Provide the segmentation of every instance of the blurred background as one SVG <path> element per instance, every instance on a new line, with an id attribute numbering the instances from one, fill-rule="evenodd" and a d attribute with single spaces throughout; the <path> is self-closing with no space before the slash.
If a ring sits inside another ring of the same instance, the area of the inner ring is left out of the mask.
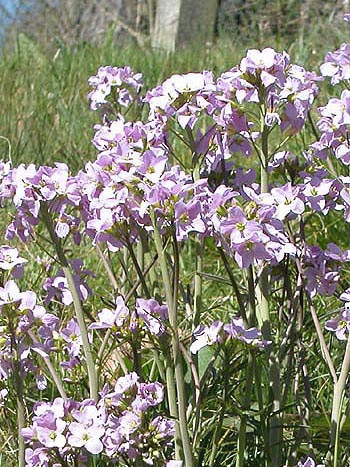
<path id="1" fill-rule="evenodd" d="M 94 158 L 94 151 L 90 143 L 97 118 L 90 110 L 86 96 L 89 91 L 87 81 L 89 76 L 96 73 L 97 68 L 108 64 L 118 66 L 128 65 L 144 74 L 145 87 L 154 86 L 171 74 L 210 69 L 218 74 L 236 65 L 249 48 L 261 48 L 269 46 L 289 52 L 293 61 L 317 72 L 327 50 L 335 50 L 343 42 L 349 41 L 350 24 L 343 21 L 344 13 L 350 12 L 350 0 L 25 0 L 0 0 L 0 160 L 10 156 L 15 163 L 23 162 L 48 163 L 63 161 L 70 163 L 73 170 L 81 166 L 81 162 Z"/>
<path id="2" fill-rule="evenodd" d="M 74 46 L 81 42 L 101 43 L 107 34 L 113 35 L 116 39 L 134 39 L 138 45 L 147 45 L 151 44 L 155 47 L 173 49 L 197 42 L 198 38 L 212 40 L 229 35 L 232 41 L 239 37 L 256 41 L 260 44 L 265 40 L 266 36 L 273 35 L 278 39 L 287 39 L 291 42 L 297 39 L 302 40 L 309 36 L 310 32 L 330 32 L 331 28 L 338 26 L 344 13 L 349 10 L 349 0 L 122 0 L 0 0 L 0 24 L 3 43 L 13 40 L 13 35 L 21 33 L 47 47 L 54 47 L 61 44 Z M 170 45 L 165 44 L 161 29 L 166 30 L 167 36 L 176 35 L 168 41 Z M 325 37 L 319 37 L 319 41 L 323 41 Z"/>

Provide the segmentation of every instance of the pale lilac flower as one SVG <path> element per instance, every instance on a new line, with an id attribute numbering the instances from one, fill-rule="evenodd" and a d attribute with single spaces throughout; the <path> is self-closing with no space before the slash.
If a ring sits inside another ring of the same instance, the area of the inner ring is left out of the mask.
<path id="1" fill-rule="evenodd" d="M 63 448 L 66 443 L 66 438 L 63 433 L 66 427 L 66 422 L 59 418 L 56 418 L 53 412 L 48 412 L 40 418 L 40 425 L 39 421 L 36 427 L 36 431 L 38 439 L 42 445 L 48 448 Z"/>
<path id="2" fill-rule="evenodd" d="M 261 333 L 258 329 L 253 327 L 248 329 L 246 329 L 242 318 L 233 318 L 230 324 L 224 326 L 225 331 L 229 337 L 240 340 L 248 344 L 262 348 L 263 348 L 270 343 L 262 340 L 261 339 Z"/>
<path id="3" fill-rule="evenodd" d="M 196 354 L 202 347 L 210 346 L 223 340 L 220 336 L 220 332 L 223 327 L 223 323 L 220 321 L 215 321 L 209 326 L 200 325 L 194 330 L 193 335 L 195 339 L 191 345 L 190 348 L 191 353 Z"/>
<path id="4" fill-rule="evenodd" d="M 23 274 L 23 264 L 27 262 L 27 260 L 19 256 L 19 253 L 17 249 L 3 244 L 0 248 L 0 269 L 7 270 L 13 270 L 14 274 L 16 278 L 20 278 Z"/>
<path id="5" fill-rule="evenodd" d="M 122 327 L 130 316 L 130 312 L 124 301 L 123 296 L 118 296 L 115 301 L 115 308 L 112 310 L 104 308 L 99 312 L 98 317 L 98 321 L 90 325 L 88 329 L 106 329 L 111 328 L 116 330 Z"/>
<path id="6" fill-rule="evenodd" d="M 80 353 L 80 349 L 82 345 L 82 339 L 80 329 L 78 324 L 75 319 L 71 319 L 67 324 L 65 328 L 60 331 L 60 335 L 66 343 L 67 343 L 65 347 L 70 357 L 77 357 Z"/>
<path id="7" fill-rule="evenodd" d="M 320 70 L 323 76 L 330 77 L 331 79 L 331 84 L 334 85 L 344 80 L 348 80 L 350 77 L 350 45 L 344 42 L 337 51 L 331 52 L 327 52 L 324 63 L 320 66 Z"/>
<path id="8" fill-rule="evenodd" d="M 136 300 L 135 312 L 137 317 L 142 320 L 148 330 L 151 334 L 159 336 L 165 332 L 165 327 L 164 323 L 168 318 L 168 309 L 166 305 L 161 305 L 154 299 L 144 299 L 140 298 Z"/>
<path id="9" fill-rule="evenodd" d="M 158 405 L 163 401 L 164 395 L 164 389 L 162 384 L 157 382 L 153 383 L 140 383 L 138 390 L 138 394 L 133 403 L 132 404 L 132 408 L 137 412 L 139 411 L 144 412 L 147 408 Z"/>
<path id="10" fill-rule="evenodd" d="M 104 435 L 105 431 L 103 427 L 94 425 L 86 425 L 75 422 L 70 422 L 69 429 L 71 434 L 68 438 L 68 442 L 71 446 L 76 447 L 85 447 L 86 450 L 93 454 L 99 454 L 103 449 L 103 445 L 100 438 Z"/>
<path id="11" fill-rule="evenodd" d="M 141 417 L 137 414 L 131 411 L 126 410 L 119 419 L 119 425 L 118 430 L 121 435 L 126 439 L 128 440 L 132 434 L 133 433 L 140 427 L 141 423 Z"/>
<path id="12" fill-rule="evenodd" d="M 106 397 L 114 399 L 118 402 L 124 395 L 124 394 L 130 390 L 134 390 L 137 386 L 139 378 L 137 374 L 138 373 L 133 372 L 131 373 L 126 375 L 122 377 L 119 377 L 115 385 L 114 390 L 114 391 L 106 396 Z"/>
<path id="13" fill-rule="evenodd" d="M 16 281 L 10 280 L 5 283 L 4 287 L 0 287 L 0 306 L 13 303 L 18 302 L 22 299 L 22 293 L 21 293 L 19 288 L 15 282 Z"/>
<path id="14" fill-rule="evenodd" d="M 325 465 L 324 464 L 320 464 L 316 465 L 316 463 L 311 457 L 307 457 L 307 459 L 303 462 L 304 461 L 299 461 L 296 467 L 325 467 Z"/>
<path id="15" fill-rule="evenodd" d="M 200 202 L 195 200 L 185 203 L 179 200 L 175 205 L 175 218 L 176 236 L 179 241 L 185 240 L 190 232 L 204 233 L 206 228 L 203 220 L 201 214 L 202 211 Z"/>
<path id="16" fill-rule="evenodd" d="M 36 384 L 37 388 L 41 391 L 45 390 L 47 388 L 47 384 L 48 384 L 46 376 L 44 374 L 40 373 L 41 374 L 36 375 L 35 381 L 36 379 Z"/>
<path id="17" fill-rule="evenodd" d="M 280 220 L 283 220 L 291 214 L 298 215 L 303 214 L 305 207 L 303 202 L 299 196 L 299 188 L 288 183 L 282 187 L 272 189 L 271 193 L 277 205 L 276 208 L 275 217 Z"/>
<path id="18" fill-rule="evenodd" d="M 68 438 L 68 442 L 71 446 L 78 447 L 85 447 L 86 450 L 93 454 L 99 454 L 103 449 L 103 445 L 100 439 L 105 433 L 103 412 L 99 411 L 95 405 L 86 405 L 77 411 L 73 411 L 72 415 L 78 421 L 69 423 L 69 430 L 70 434 Z"/>

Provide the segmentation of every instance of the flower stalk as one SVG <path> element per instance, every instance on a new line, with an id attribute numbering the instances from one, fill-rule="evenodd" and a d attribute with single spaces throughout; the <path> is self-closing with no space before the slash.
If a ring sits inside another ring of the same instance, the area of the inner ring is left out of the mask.
<path id="1" fill-rule="evenodd" d="M 280 370 L 277 357 L 274 352 L 271 330 L 271 323 L 269 305 L 270 287 L 268 269 L 264 265 L 257 282 L 256 292 L 257 306 L 257 316 L 264 340 L 272 342 L 271 345 L 267 346 L 266 352 L 268 359 L 270 384 L 272 399 L 272 410 L 270 422 L 269 445 L 269 451 L 272 466 L 277 466 L 281 464 L 282 423 L 280 379 Z M 268 143 L 269 129 L 265 122 L 265 115 L 266 111 L 262 107 L 261 128 L 261 146 L 260 159 L 261 193 L 268 193 L 268 171 L 269 149 Z"/>
<path id="2" fill-rule="evenodd" d="M 169 320 L 171 328 L 171 343 L 173 355 L 173 362 L 175 374 L 175 383 L 177 399 L 178 415 L 179 424 L 183 453 L 184 453 L 185 467 L 194 467 L 193 455 L 189 437 L 186 414 L 186 410 L 187 404 L 185 395 L 183 366 L 179 342 L 178 329 L 177 302 L 177 294 L 174 294 L 172 283 L 168 269 L 167 260 L 154 212 L 152 214 L 152 220 L 154 232 L 154 240 L 156 249 L 160 263 L 161 271 L 169 313 Z M 174 400 L 175 394 L 167 392 L 171 398 L 168 403 L 174 406 Z M 176 253 L 175 255 L 175 268 L 178 268 L 178 258 Z M 176 252 L 178 247 L 174 246 Z M 167 378 L 169 377 L 168 373 L 167 369 Z M 179 447 L 176 451 L 179 452 Z"/>
<path id="3" fill-rule="evenodd" d="M 84 352 L 86 360 L 89 384 L 90 395 L 91 399 L 97 400 L 98 392 L 98 379 L 90 343 L 88 336 L 87 327 L 85 322 L 84 313 L 81 302 L 68 261 L 65 254 L 60 241 L 55 232 L 50 214 L 49 213 L 46 204 L 41 204 L 41 210 L 42 218 L 47 228 L 58 258 L 60 262 L 70 290 L 72 295 L 75 313 L 81 334 Z"/>
<path id="4" fill-rule="evenodd" d="M 333 400 L 332 406 L 331 421 L 331 447 L 330 451 L 333 452 L 333 467 L 338 467 L 339 463 L 338 459 L 339 457 L 339 443 L 341 427 L 341 422 L 340 424 L 342 409 L 342 404 L 344 396 L 344 392 L 346 387 L 346 383 L 349 375 L 350 369 L 350 336 L 349 334 L 347 341 L 344 357 L 342 364 L 340 373 L 337 381 L 334 385 Z"/>

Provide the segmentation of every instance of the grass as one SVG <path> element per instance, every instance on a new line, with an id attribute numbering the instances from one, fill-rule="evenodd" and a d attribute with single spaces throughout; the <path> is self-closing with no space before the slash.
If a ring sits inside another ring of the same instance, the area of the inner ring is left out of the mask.
<path id="1" fill-rule="evenodd" d="M 317 68 L 327 50 L 337 47 L 341 40 L 336 31 L 328 37 L 329 44 L 315 42 L 319 32 L 316 27 L 309 35 L 308 42 L 305 37 L 300 37 L 292 42 L 287 38 L 272 36 L 263 38 L 259 37 L 256 43 L 236 34 L 231 37 L 227 35 L 220 38 L 213 44 L 200 45 L 197 49 L 183 50 L 170 55 L 150 50 L 137 48 L 132 42 L 115 42 L 112 36 L 107 35 L 104 43 L 97 46 L 84 43 L 77 44 L 74 50 L 59 43 L 48 50 L 32 41 L 25 34 L 20 34 L 12 45 L 4 48 L 0 61 L 0 134 L 5 139 L 0 140 L 1 159 L 7 157 L 9 141 L 11 148 L 11 157 L 15 164 L 22 163 L 50 164 L 56 161 L 66 162 L 75 170 L 81 168 L 82 162 L 92 159 L 95 153 L 90 141 L 93 135 L 93 126 L 99 118 L 89 108 L 87 97 L 89 90 L 87 82 L 89 76 L 95 73 L 98 67 L 109 64 L 118 66 L 129 65 L 134 69 L 143 73 L 146 89 L 156 85 L 171 74 L 208 69 L 218 74 L 234 66 L 245 53 L 247 48 L 272 46 L 279 50 L 290 50 L 293 62 L 304 64 L 313 70 Z"/>

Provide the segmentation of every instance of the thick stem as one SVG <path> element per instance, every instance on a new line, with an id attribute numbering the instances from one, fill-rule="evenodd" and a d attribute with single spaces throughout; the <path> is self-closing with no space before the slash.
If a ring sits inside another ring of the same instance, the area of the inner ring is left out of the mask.
<path id="1" fill-rule="evenodd" d="M 25 442 L 22 434 L 22 430 L 25 426 L 26 421 L 25 416 L 24 388 L 23 383 L 23 374 L 21 368 L 21 362 L 19 348 L 19 341 L 16 336 L 16 330 L 17 324 L 13 320 L 13 310 L 7 309 L 8 326 L 11 338 L 11 347 L 13 354 L 13 381 L 16 392 L 17 424 L 17 434 L 18 454 L 17 459 L 18 463 L 18 467 L 25 467 Z"/>
<path id="2" fill-rule="evenodd" d="M 169 321 L 172 329 L 171 342 L 173 356 L 173 360 L 175 372 L 175 382 L 177 395 L 178 413 L 180 428 L 182 445 L 185 461 L 185 467 L 194 467 L 194 464 L 191 445 L 188 432 L 186 413 L 186 408 L 187 404 L 185 396 L 184 377 L 182 362 L 182 358 L 179 343 L 177 309 L 177 296 L 174 296 L 171 279 L 168 269 L 166 256 L 163 247 L 163 245 L 156 221 L 155 215 L 153 213 L 152 218 L 154 230 L 154 240 L 160 263 L 161 271 L 169 313 Z M 175 268 L 178 268 L 178 257 L 177 244 L 174 244 L 175 260 Z"/>
<path id="3" fill-rule="evenodd" d="M 177 459 L 181 459 L 182 450 L 181 433 L 179 422 L 178 410 L 176 398 L 176 386 L 174 376 L 174 371 L 172 362 L 170 356 L 166 360 L 166 370 L 165 368 L 166 376 L 167 392 L 169 407 L 170 416 L 175 420 L 175 455 Z"/>

